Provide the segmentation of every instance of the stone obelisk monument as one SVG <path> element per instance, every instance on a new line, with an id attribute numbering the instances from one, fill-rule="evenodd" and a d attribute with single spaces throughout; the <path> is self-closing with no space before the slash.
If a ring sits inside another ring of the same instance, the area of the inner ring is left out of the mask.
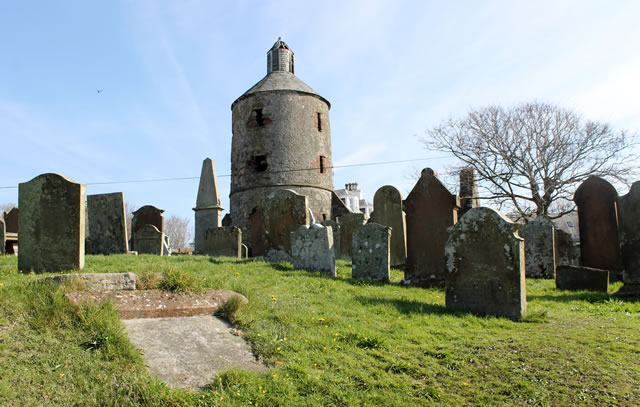
<path id="1" fill-rule="evenodd" d="M 195 228 L 194 249 L 195 253 L 203 253 L 205 246 L 205 239 L 206 231 L 210 228 L 214 228 L 221 227 L 221 213 L 224 209 L 220 205 L 219 195 L 214 163 L 210 158 L 206 158 L 203 162 L 196 204 L 195 210 Z"/>

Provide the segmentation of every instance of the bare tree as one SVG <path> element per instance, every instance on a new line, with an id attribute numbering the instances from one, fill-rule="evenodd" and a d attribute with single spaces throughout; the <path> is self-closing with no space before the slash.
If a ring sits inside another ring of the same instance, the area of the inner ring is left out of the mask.
<path id="1" fill-rule="evenodd" d="M 504 210 L 514 212 L 525 219 L 540 214 L 550 215 L 550 207 L 556 217 L 574 210 L 572 199 L 576 186 L 589 176 L 594 175 L 625 183 L 636 174 L 638 158 L 632 148 L 637 145 L 636 140 L 625 131 L 615 131 L 609 124 L 585 120 L 576 112 L 548 104 L 533 102 L 506 108 L 491 106 L 472 111 L 462 118 L 449 120 L 428 130 L 421 141 L 427 149 L 450 153 L 462 163 L 452 170 L 457 171 L 464 167 L 471 167 L 477 171 L 481 198 L 489 200 Z"/>
<path id="2" fill-rule="evenodd" d="M 124 206 L 126 222 L 127 232 L 129 237 L 133 236 L 132 225 L 133 213 L 136 209 L 136 205 L 134 203 L 127 201 L 125 201 Z"/>
<path id="3" fill-rule="evenodd" d="M 183 248 L 188 247 L 192 237 L 192 233 L 190 227 L 190 219 L 186 217 L 171 216 L 165 219 L 164 228 L 164 233 L 170 237 L 170 243 L 172 248 Z"/>

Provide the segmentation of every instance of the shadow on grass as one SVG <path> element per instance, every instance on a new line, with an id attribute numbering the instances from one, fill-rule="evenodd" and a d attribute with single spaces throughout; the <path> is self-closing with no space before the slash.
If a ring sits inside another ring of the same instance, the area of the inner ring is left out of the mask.
<path id="1" fill-rule="evenodd" d="M 592 303 L 596 303 L 603 302 L 609 299 L 618 297 L 602 292 L 593 292 L 579 291 L 573 292 L 561 291 L 554 295 L 547 294 L 535 295 L 527 295 L 527 301 L 539 300 L 548 301 L 553 301 L 565 303 L 576 301 L 586 301 Z"/>
<path id="2" fill-rule="evenodd" d="M 393 305 L 400 313 L 409 315 L 414 314 L 436 314 L 463 315 L 467 313 L 448 309 L 444 305 L 431 304 L 419 301 L 398 299 L 388 299 L 363 296 L 356 296 L 354 299 L 364 305 Z"/>
<path id="3" fill-rule="evenodd" d="M 219 265 L 228 264 L 232 263 L 235 264 L 242 264 L 251 263 L 259 261 L 261 261 L 261 259 L 250 258 L 244 259 L 238 259 L 231 257 L 209 257 L 208 261 L 211 263 Z"/>

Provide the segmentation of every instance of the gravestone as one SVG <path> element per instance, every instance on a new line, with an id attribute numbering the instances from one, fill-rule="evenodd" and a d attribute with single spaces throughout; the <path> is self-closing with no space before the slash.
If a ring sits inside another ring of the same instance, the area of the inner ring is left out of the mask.
<path id="1" fill-rule="evenodd" d="M 591 176 L 580 185 L 573 196 L 578 209 L 581 257 L 581 266 L 605 270 L 609 270 L 611 281 L 620 281 L 623 267 L 618 232 L 618 219 L 616 205 L 617 191 L 610 183 L 599 177 Z"/>
<path id="2" fill-rule="evenodd" d="M 605 292 L 608 292 L 609 276 L 609 271 L 584 267 L 569 265 L 557 265 L 556 282 L 556 288 L 564 290 L 585 290 Z"/>
<path id="3" fill-rule="evenodd" d="M 268 194 L 263 214 L 264 218 L 265 247 L 268 251 L 272 249 L 285 252 L 290 254 L 291 248 L 290 234 L 299 228 L 299 226 L 308 224 L 308 210 L 307 197 L 296 193 L 290 190 L 278 190 Z"/>
<path id="4" fill-rule="evenodd" d="M 354 229 L 352 240 L 352 278 L 357 279 L 365 279 L 375 281 L 388 282 L 390 279 L 390 258 L 391 228 L 375 223 L 370 223 Z"/>
<path id="5" fill-rule="evenodd" d="M 348 213 L 339 217 L 338 220 L 340 235 L 340 253 L 339 258 L 347 260 L 352 259 L 352 241 L 353 233 L 360 227 L 364 225 L 365 221 L 365 217 L 363 213 Z"/>
<path id="6" fill-rule="evenodd" d="M 203 161 L 197 197 L 196 206 L 193 210 L 195 211 L 195 220 L 194 249 L 197 254 L 205 252 L 205 236 L 210 228 L 217 228 L 221 226 L 221 214 L 224 209 L 221 207 L 216 176 L 214 163 L 209 157 Z"/>
<path id="7" fill-rule="evenodd" d="M 576 256 L 576 251 L 571 234 L 563 230 L 559 229 L 555 229 L 555 234 L 554 238 L 555 246 L 556 268 L 559 265 L 577 265 L 578 263 Z"/>
<path id="8" fill-rule="evenodd" d="M 458 222 L 457 212 L 459 205 L 458 197 L 450 192 L 439 180 L 435 171 L 429 168 L 422 170 L 420 178 L 404 202 L 404 209 L 406 214 L 407 234 L 407 259 L 404 283 L 419 286 L 442 286 L 446 277 L 444 248 L 448 237 L 447 228 Z"/>
<path id="9" fill-rule="evenodd" d="M 399 190 L 392 186 L 387 185 L 382 187 L 377 190 L 374 196 L 375 219 L 374 222 L 385 226 L 391 227 L 392 231 L 391 240 L 391 267 L 397 267 L 405 265 L 406 261 L 406 222 L 405 215 L 402 204 L 402 196 Z"/>
<path id="10" fill-rule="evenodd" d="M 640 297 L 640 181 L 633 183 L 629 192 L 625 196 L 618 197 L 617 202 L 619 214 L 619 234 L 620 238 L 622 259 L 624 267 L 623 276 L 623 287 L 615 294 L 621 296 L 636 297 Z"/>
<path id="11" fill-rule="evenodd" d="M 523 316 L 526 310 L 526 296 L 524 250 L 524 241 L 514 233 L 516 225 L 494 209 L 480 207 L 469 210 L 456 225 L 449 228 L 449 237 L 446 244 L 446 265 L 447 269 L 446 290 L 446 307 L 486 315 L 500 316 L 518 320 Z"/>
<path id="12" fill-rule="evenodd" d="M 333 239 L 333 248 L 334 256 L 337 260 L 339 257 L 341 252 L 341 248 L 340 225 L 336 221 L 327 219 L 321 222 L 321 225 L 331 227 L 332 231 Z"/>
<path id="13" fill-rule="evenodd" d="M 132 234 L 136 232 L 144 226 L 148 224 L 155 226 L 158 231 L 164 233 L 164 218 L 162 214 L 165 211 L 156 207 L 152 205 L 146 205 L 133 212 L 132 225 Z"/>
<path id="14" fill-rule="evenodd" d="M 19 208 L 15 207 L 9 211 L 4 213 L 4 219 L 6 226 L 6 233 L 19 233 Z"/>
<path id="15" fill-rule="evenodd" d="M 242 257 L 242 233 L 239 227 L 231 226 L 229 227 L 223 227 L 209 228 L 205 236 L 204 247 L 204 254 L 217 257 L 222 256 L 240 258 Z"/>
<path id="16" fill-rule="evenodd" d="M 111 254 L 128 253 L 128 242 L 124 200 L 122 192 L 115 193 L 88 195 L 87 200 L 89 231 L 91 238 L 91 247 L 88 253 L 106 255 Z"/>
<path id="17" fill-rule="evenodd" d="M 165 241 L 163 233 L 158 230 L 153 224 L 146 224 L 133 233 L 133 238 L 134 246 L 139 254 L 146 254 L 161 255 L 166 254 L 165 247 Z"/>
<path id="18" fill-rule="evenodd" d="M 19 220 L 20 239 L 18 257 L 18 269 L 27 272 L 53 272 L 74 269 L 82 269 L 84 265 L 85 249 L 85 196 L 86 186 L 75 182 L 63 175 L 48 173 L 38 176 L 27 182 L 19 184 L 19 205 L 21 213 Z"/>
<path id="19" fill-rule="evenodd" d="M 0 255 L 5 255 L 6 235 L 6 227 L 5 223 L 3 219 L 0 219 Z"/>
<path id="20" fill-rule="evenodd" d="M 265 232 L 263 211 L 261 207 L 255 207 L 250 214 L 250 240 L 251 248 L 250 253 L 252 257 L 265 256 L 267 252 L 265 244 Z"/>
<path id="21" fill-rule="evenodd" d="M 302 269 L 310 271 L 318 271 L 336 277 L 336 263 L 333 245 L 333 232 L 332 227 L 314 223 L 311 226 L 301 225 L 296 231 L 291 233 L 291 241 L 292 263 L 295 269 Z"/>
<path id="22" fill-rule="evenodd" d="M 554 279 L 556 266 L 555 259 L 555 249 L 554 228 L 553 224 L 548 217 L 541 215 L 534 220 L 526 224 L 518 232 L 519 236 L 523 238 L 525 242 L 525 273 L 527 278 L 541 278 Z"/>
<path id="23" fill-rule="evenodd" d="M 475 170 L 472 168 L 462 168 L 459 174 L 459 186 L 460 208 L 458 213 L 458 217 L 462 216 L 471 209 L 479 206 L 478 197 L 479 196 L 478 189 L 475 177 Z"/>

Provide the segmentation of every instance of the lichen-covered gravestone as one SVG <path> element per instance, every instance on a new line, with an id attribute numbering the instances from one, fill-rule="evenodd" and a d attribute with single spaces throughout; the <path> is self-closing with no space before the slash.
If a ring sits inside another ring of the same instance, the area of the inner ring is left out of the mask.
<path id="1" fill-rule="evenodd" d="M 390 246 L 391 230 L 389 227 L 374 223 L 370 223 L 356 229 L 353 234 L 352 241 L 352 278 L 357 279 L 364 279 L 376 281 L 388 282 L 390 278 Z"/>
<path id="2" fill-rule="evenodd" d="M 349 213 L 343 215 L 338 218 L 338 222 L 340 226 L 340 253 L 339 258 L 348 260 L 352 258 L 352 240 L 353 234 L 358 228 L 363 226 L 365 222 L 364 214 L 360 213 Z"/>
<path id="3" fill-rule="evenodd" d="M 224 209 L 221 207 L 220 202 L 214 163 L 209 157 L 203 161 L 197 197 L 196 205 L 193 209 L 195 213 L 194 249 L 197 254 L 205 252 L 205 236 L 209 228 L 216 228 L 221 226 L 221 214 Z"/>
<path id="4" fill-rule="evenodd" d="M 85 252 L 85 196 L 86 186 L 75 182 L 60 174 L 47 173 L 38 176 L 28 182 L 19 184 L 19 199 L 20 215 L 19 219 L 20 241 L 20 246 L 18 254 L 18 268 L 23 271 L 48 272 L 83 268 Z"/>
<path id="5" fill-rule="evenodd" d="M 270 250 L 282 251 L 290 254 L 291 246 L 290 233 L 297 230 L 299 226 L 308 224 L 308 208 L 307 197 L 296 193 L 290 190 L 279 190 L 268 194 L 263 213 L 264 219 L 265 249 Z"/>
<path id="6" fill-rule="evenodd" d="M 623 276 L 623 286 L 616 294 L 620 296 L 636 297 L 640 297 L 640 181 L 636 181 L 632 186 L 628 194 L 618 198 L 617 202 L 619 214 L 619 226 L 621 249 L 621 253 L 624 267 Z"/>
<path id="7" fill-rule="evenodd" d="M 391 267 L 397 267 L 405 265 L 407 252 L 406 245 L 406 221 L 402 203 L 402 196 L 399 190 L 392 186 L 387 185 L 378 189 L 374 196 L 375 219 L 374 222 L 385 226 L 391 227 L 392 231 L 391 240 Z"/>
<path id="8" fill-rule="evenodd" d="M 404 209 L 406 213 L 407 233 L 407 262 L 404 283 L 419 286 L 443 285 L 445 278 L 445 260 L 444 247 L 448 237 L 447 228 L 457 223 L 457 212 L 459 205 L 458 197 L 450 193 L 437 177 L 437 173 L 428 167 L 422 171 L 420 178 L 404 202 Z"/>
<path id="9" fill-rule="evenodd" d="M 623 267 L 618 232 L 618 218 L 616 208 L 617 191 L 611 184 L 599 177 L 591 176 L 579 186 L 574 195 L 574 200 L 578 209 L 581 257 L 581 266 L 610 271 L 611 282 L 620 280 Z"/>
<path id="10" fill-rule="evenodd" d="M 340 255 L 341 246 L 340 225 L 336 221 L 330 220 L 325 220 L 320 223 L 324 226 L 330 226 L 332 230 L 333 238 L 333 250 L 335 259 L 338 259 Z"/>
<path id="11" fill-rule="evenodd" d="M 519 320 L 526 312 L 526 297 L 524 251 L 524 241 L 514 233 L 515 224 L 493 209 L 480 207 L 469 210 L 458 224 L 449 228 L 449 238 L 446 244 L 446 264 L 447 268 L 446 291 L 446 307 L 485 315 L 499 316 Z"/>
<path id="12" fill-rule="evenodd" d="M 139 254 L 144 254 L 163 255 L 164 241 L 164 235 L 154 225 L 146 224 L 136 231 L 133 236 L 134 247 Z"/>
<path id="13" fill-rule="evenodd" d="M 87 203 L 89 226 L 89 233 L 91 237 L 91 248 L 90 253 L 106 255 L 111 254 L 128 253 L 128 238 L 123 193 L 118 191 L 117 193 L 97 194 L 87 196 Z"/>
<path id="14" fill-rule="evenodd" d="M 556 266 L 555 259 L 555 253 L 554 226 L 548 217 L 541 215 L 534 220 L 523 226 L 518 232 L 519 236 L 523 238 L 525 242 L 525 269 L 526 277 L 531 278 L 541 278 L 554 279 Z"/>
<path id="15" fill-rule="evenodd" d="M 311 226 L 301 225 L 296 231 L 291 233 L 291 240 L 292 262 L 295 269 L 303 269 L 311 271 L 318 271 L 336 277 L 336 267 L 335 256 L 333 248 L 333 233 L 331 227 L 313 223 Z"/>
<path id="16" fill-rule="evenodd" d="M 241 258 L 242 254 L 242 233 L 239 227 L 231 226 L 229 227 L 217 227 L 208 229 L 205 236 L 204 247 L 204 254 L 211 256 L 223 256 Z"/>

